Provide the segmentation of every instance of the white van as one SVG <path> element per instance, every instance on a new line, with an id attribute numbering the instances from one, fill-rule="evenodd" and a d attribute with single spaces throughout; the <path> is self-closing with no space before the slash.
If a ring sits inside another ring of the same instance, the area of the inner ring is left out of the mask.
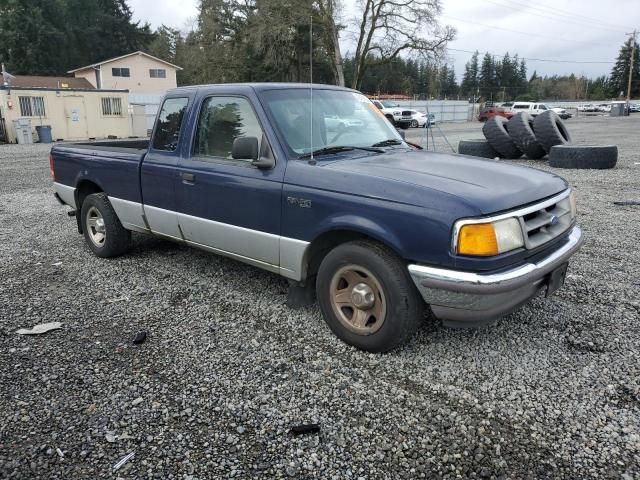
<path id="1" fill-rule="evenodd" d="M 544 103 L 526 102 L 513 102 L 513 104 L 509 107 L 509 111 L 515 114 L 523 111 L 528 113 L 533 116 L 536 116 L 541 113 L 550 109 Z"/>

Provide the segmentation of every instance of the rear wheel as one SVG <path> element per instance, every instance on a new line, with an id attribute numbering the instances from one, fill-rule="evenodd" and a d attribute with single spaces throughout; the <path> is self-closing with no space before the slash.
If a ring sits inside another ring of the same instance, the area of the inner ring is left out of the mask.
<path id="1" fill-rule="evenodd" d="M 387 351 L 405 342 L 418 328 L 422 319 L 423 303 L 408 274 L 405 264 L 386 248 L 374 242 L 364 241 L 357 241 L 343 244 L 335 248 L 323 259 L 318 272 L 316 283 L 317 296 L 325 320 L 333 332 L 346 343 L 367 351 L 376 352 Z"/>
<path id="2" fill-rule="evenodd" d="M 87 244 L 94 254 L 100 257 L 113 257 L 118 256 L 126 252 L 130 246 L 131 236 L 130 231 L 124 229 L 107 197 L 105 193 L 97 193 L 87 196 L 82 204 L 81 213 L 81 219 L 84 236 Z"/>

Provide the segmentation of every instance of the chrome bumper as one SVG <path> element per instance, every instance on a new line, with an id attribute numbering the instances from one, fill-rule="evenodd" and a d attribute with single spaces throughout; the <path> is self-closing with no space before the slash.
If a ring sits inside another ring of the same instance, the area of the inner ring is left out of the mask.
<path id="1" fill-rule="evenodd" d="M 408 269 L 413 280 L 425 301 L 429 305 L 436 316 L 452 326 L 466 326 L 490 321 L 509 313 L 528 301 L 547 285 L 547 277 L 554 270 L 566 262 L 581 246 L 583 242 L 582 230 L 576 226 L 572 229 L 566 244 L 546 257 L 536 263 L 528 263 L 510 270 L 497 273 L 478 273 L 457 271 L 418 265 L 409 265 Z"/>

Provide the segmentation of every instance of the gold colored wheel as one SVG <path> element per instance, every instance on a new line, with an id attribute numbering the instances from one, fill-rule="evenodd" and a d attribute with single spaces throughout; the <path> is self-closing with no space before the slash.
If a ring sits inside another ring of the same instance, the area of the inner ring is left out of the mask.
<path id="1" fill-rule="evenodd" d="M 385 321 L 387 306 L 385 295 L 378 279 L 367 269 L 358 265 L 352 264 L 343 267 L 336 271 L 331 280 L 330 287 L 330 298 L 332 308 L 336 316 L 345 328 L 360 335 L 371 335 L 380 329 Z"/>

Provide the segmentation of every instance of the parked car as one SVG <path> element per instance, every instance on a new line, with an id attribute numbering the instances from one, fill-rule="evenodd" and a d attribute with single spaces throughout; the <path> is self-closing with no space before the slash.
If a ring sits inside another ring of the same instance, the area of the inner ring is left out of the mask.
<path id="1" fill-rule="evenodd" d="M 631 113 L 635 113 L 640 112 L 640 104 L 638 104 L 630 103 L 629 108 L 629 112 Z"/>
<path id="2" fill-rule="evenodd" d="M 341 131 L 345 129 L 358 127 L 358 128 L 363 126 L 363 120 L 359 118 L 351 117 L 343 117 L 334 114 L 334 115 L 325 116 L 324 119 L 327 131 Z"/>
<path id="3" fill-rule="evenodd" d="M 154 235 L 239 260 L 287 278 L 293 284 L 289 297 L 308 300 L 314 290 L 325 320 L 337 336 L 348 343 L 369 351 L 385 351 L 405 341 L 421 324 L 425 305 L 448 325 L 477 325 L 507 314 L 541 292 L 551 295 L 562 286 L 570 259 L 582 243 L 573 192 L 560 176 L 535 169 L 465 156 L 412 149 L 366 97 L 354 90 L 317 84 L 311 94 L 307 85 L 269 83 L 192 86 L 170 90 L 161 104 L 150 141 L 109 141 L 54 145 L 49 160 L 57 199 L 70 207 L 89 248 L 97 257 L 115 257 L 128 251 L 132 231 Z M 363 122 L 335 134 L 327 133 L 325 118 L 349 118 L 361 114 Z M 97 282 L 94 290 L 110 288 Z"/>
<path id="4" fill-rule="evenodd" d="M 549 108 L 546 104 L 537 102 L 514 102 L 509 105 L 507 110 L 514 115 L 521 112 L 526 112 L 534 117 L 545 111 L 549 110 Z M 507 104 L 503 104 L 503 109 L 504 107 Z"/>
<path id="5" fill-rule="evenodd" d="M 478 116 L 478 121 L 484 122 L 491 118 L 495 116 L 501 116 L 507 118 L 511 118 L 515 114 L 507 110 L 505 110 L 501 107 L 492 106 L 488 106 L 481 109 Z"/>
<path id="6" fill-rule="evenodd" d="M 610 103 L 603 103 L 596 105 L 596 107 L 597 111 L 607 113 L 611 112 L 612 107 Z"/>
<path id="7" fill-rule="evenodd" d="M 432 112 L 428 114 L 414 110 L 410 110 L 411 114 L 411 120 L 410 127 L 415 128 L 429 126 L 436 124 L 435 116 Z"/>
<path id="8" fill-rule="evenodd" d="M 595 104 L 583 104 L 582 105 L 578 105 L 577 110 L 579 112 L 588 113 L 597 112 L 598 110 Z"/>
<path id="9" fill-rule="evenodd" d="M 411 117 L 410 110 L 402 108 L 399 104 L 386 101 L 372 100 L 373 104 L 388 118 L 391 123 L 397 127 L 405 129 L 409 127 L 412 121 Z"/>
<path id="10" fill-rule="evenodd" d="M 562 119 L 565 120 L 573 117 L 573 114 L 569 113 L 566 109 L 559 107 L 554 107 L 549 109 L 553 111 Z"/>

